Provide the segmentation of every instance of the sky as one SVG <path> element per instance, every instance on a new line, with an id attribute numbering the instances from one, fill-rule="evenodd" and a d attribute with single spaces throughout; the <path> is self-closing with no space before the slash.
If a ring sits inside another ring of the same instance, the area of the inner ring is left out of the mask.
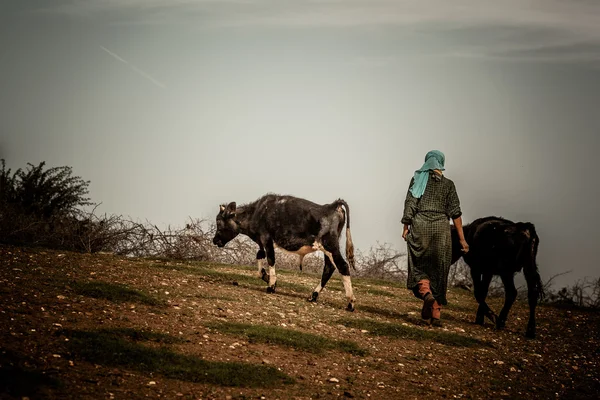
<path id="1" fill-rule="evenodd" d="M 599 274 L 598 238 L 600 183 L 596 173 L 600 134 L 600 2 L 592 0 L 419 1 L 343 0 L 107 0 L 51 1 L 3 0 L 0 4 L 0 155 L 12 169 L 45 161 L 48 166 L 73 166 L 74 174 L 90 181 L 90 194 L 102 213 L 119 214 L 164 225 L 181 226 L 190 218 L 214 219 L 222 202 L 249 203 L 267 192 L 294 195 L 325 204 L 342 197 L 350 204 L 354 244 L 362 251 L 383 242 L 405 251 L 400 221 L 409 180 L 431 148 L 446 154 L 446 175 L 456 183 L 465 222 L 491 215 L 535 223 L 540 239 L 538 262 L 543 281 L 568 270 L 556 282 L 559 286 Z"/>

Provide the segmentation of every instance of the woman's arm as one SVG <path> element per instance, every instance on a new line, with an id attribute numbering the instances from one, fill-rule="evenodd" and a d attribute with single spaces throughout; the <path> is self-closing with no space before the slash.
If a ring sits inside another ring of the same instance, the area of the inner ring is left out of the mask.
<path id="1" fill-rule="evenodd" d="M 416 214 L 417 199 L 413 196 L 410 190 L 414 182 L 414 178 L 412 178 L 405 199 L 403 216 L 401 221 L 404 225 L 403 230 L 402 237 L 405 241 L 409 231 L 409 227 L 411 224 L 415 214 Z"/>
<path id="2" fill-rule="evenodd" d="M 457 231 L 462 248 L 462 252 L 467 253 L 469 250 L 469 246 L 465 239 L 463 230 L 462 221 L 462 217 L 460 216 L 452 220 L 453 221 Z"/>
<path id="3" fill-rule="evenodd" d="M 462 213 L 460 205 L 460 202 L 454 183 L 452 182 L 448 195 L 446 206 L 446 213 L 453 221 L 457 231 L 462 248 L 463 253 L 467 253 L 469 250 L 469 246 L 465 239 L 463 230 L 462 219 Z"/>

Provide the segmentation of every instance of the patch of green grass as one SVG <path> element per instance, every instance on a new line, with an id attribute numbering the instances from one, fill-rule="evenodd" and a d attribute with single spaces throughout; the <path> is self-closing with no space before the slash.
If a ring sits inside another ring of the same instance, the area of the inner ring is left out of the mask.
<path id="1" fill-rule="evenodd" d="M 259 288 L 266 288 L 267 284 L 257 276 L 255 267 L 233 266 L 242 270 L 252 271 L 252 275 L 248 275 L 231 272 L 219 271 L 218 268 L 231 267 L 233 265 L 197 263 L 197 265 L 154 264 L 148 265 L 149 267 L 163 269 L 172 271 L 172 270 L 209 278 L 215 281 L 243 284 Z M 312 290 L 309 287 L 282 279 L 277 279 L 277 289 L 287 289 L 301 293 Z M 281 269 L 277 271 L 277 275 L 290 275 L 294 276 L 296 273 Z M 320 278 L 316 278 L 315 286 Z"/>
<path id="2" fill-rule="evenodd" d="M 460 304 L 456 304 L 456 302 L 449 302 L 447 306 L 444 306 L 449 310 L 468 313 L 473 313 L 474 316 L 475 314 L 477 309 L 477 305 L 468 305 L 464 303 Z"/>
<path id="3" fill-rule="evenodd" d="M 321 353 L 327 350 L 337 350 L 360 356 L 365 356 L 367 351 L 359 347 L 355 342 L 346 340 L 334 340 L 321 336 L 275 326 L 258 325 L 254 325 L 238 323 L 221 323 L 215 323 L 207 324 L 208 327 L 215 329 L 223 333 L 244 336 L 251 342 L 255 342 L 280 345 L 314 353 Z"/>
<path id="4" fill-rule="evenodd" d="M 303 293 L 307 293 L 307 299 L 308 297 L 308 293 L 312 293 L 312 288 L 304 285 L 286 281 L 284 280 L 278 279 L 277 282 L 277 289 L 287 289 L 291 290 L 295 292 Z M 315 287 L 318 281 L 315 281 L 315 286 L 314 284 Z"/>
<path id="5" fill-rule="evenodd" d="M 362 286 L 356 286 L 360 291 L 371 295 L 387 297 L 395 297 L 395 295 L 394 294 L 387 291 L 375 288 Z"/>
<path id="6" fill-rule="evenodd" d="M 436 330 L 432 331 L 399 324 L 378 322 L 368 319 L 354 319 L 344 318 L 336 322 L 348 327 L 367 330 L 371 334 L 379 336 L 384 336 L 401 339 L 407 339 L 419 341 L 431 341 L 451 346 L 458 347 L 488 346 L 490 345 L 480 340 L 453 333 Z"/>
<path id="7" fill-rule="evenodd" d="M 245 283 L 249 284 L 258 285 L 262 281 L 256 276 L 251 276 L 242 274 L 219 271 L 209 268 L 203 265 L 201 266 L 167 264 L 166 264 L 150 264 L 149 267 L 174 271 L 182 272 L 194 275 L 207 277 L 217 281 Z"/>
<path id="8" fill-rule="evenodd" d="M 125 285 L 98 281 L 93 281 L 91 282 L 76 282 L 71 284 L 72 289 L 78 294 L 89 297 L 105 299 L 114 302 L 135 302 L 150 305 L 160 305 L 164 304 L 162 301 L 140 291 L 130 288 Z"/>
<path id="9" fill-rule="evenodd" d="M 202 274 L 200 273 L 206 269 L 203 267 L 188 265 L 180 265 L 168 263 L 149 263 L 142 266 L 147 267 L 161 269 L 172 271 L 184 272 L 185 273 L 197 275 Z"/>
<path id="10" fill-rule="evenodd" d="M 223 282 L 234 282 L 243 283 L 255 286 L 262 286 L 262 284 L 266 284 L 256 275 L 247 275 L 235 273 L 225 272 L 206 269 L 199 274 L 215 280 Z"/>
<path id="11" fill-rule="evenodd" d="M 170 335 L 162 333 L 146 331 L 133 328 L 108 328 L 106 329 L 101 329 L 97 331 L 99 334 L 126 338 L 135 341 L 149 341 L 166 344 L 183 343 L 184 341 L 180 338 Z"/>
<path id="12" fill-rule="evenodd" d="M 254 287 L 264 287 L 266 291 L 267 284 L 255 274 L 251 275 L 246 275 L 228 272 L 224 272 L 211 270 L 204 270 L 201 274 L 222 282 L 234 282 L 247 284 Z M 299 292 L 305 292 L 310 289 L 303 285 L 277 278 L 277 289 L 287 289 Z"/>
<path id="13" fill-rule="evenodd" d="M 246 363 L 208 361 L 197 357 L 179 354 L 166 347 L 154 348 L 127 339 L 132 337 L 132 331 L 115 330 L 87 331 L 72 330 L 63 332 L 70 338 L 68 345 L 71 351 L 89 362 L 114 367 L 125 367 L 144 373 L 151 372 L 161 374 L 166 377 L 191 382 L 214 384 L 224 386 L 247 387 L 272 387 L 295 382 L 292 378 L 273 367 Z M 146 333 L 134 334 L 138 339 L 148 337 Z M 161 340 L 165 340 L 164 335 L 160 335 Z"/>
<path id="14" fill-rule="evenodd" d="M 407 314 L 406 313 L 402 314 L 396 311 L 376 307 L 367 305 L 357 305 L 357 308 L 360 307 L 360 310 L 367 313 L 379 315 L 390 318 L 395 319 L 401 319 L 406 318 Z"/>
<path id="15" fill-rule="evenodd" d="M 382 286 L 398 288 L 406 288 L 405 282 L 402 282 L 382 279 L 374 278 L 360 278 L 356 277 L 358 278 L 353 278 L 353 283 L 356 283 L 358 285 L 366 285 L 368 284 L 376 286 Z"/>
<path id="16" fill-rule="evenodd" d="M 192 297 L 197 299 L 206 300 L 215 300 L 228 301 L 233 302 L 238 300 L 234 298 L 226 296 L 218 296 L 205 293 L 195 293 Z"/>

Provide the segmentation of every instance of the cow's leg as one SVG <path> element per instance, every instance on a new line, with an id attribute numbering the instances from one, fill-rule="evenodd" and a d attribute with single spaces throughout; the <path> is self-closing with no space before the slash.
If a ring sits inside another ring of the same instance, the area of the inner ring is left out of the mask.
<path id="1" fill-rule="evenodd" d="M 275 261 L 275 257 L 274 244 L 272 240 L 269 240 L 266 245 L 266 252 L 267 260 L 269 267 L 268 282 L 267 293 L 274 293 L 275 291 L 276 284 Z"/>
<path id="2" fill-rule="evenodd" d="M 355 298 L 353 294 L 353 290 L 351 280 L 349 267 L 347 263 L 343 258 L 341 254 L 338 249 L 337 254 L 334 253 L 334 260 L 336 260 L 336 265 L 338 265 L 338 269 L 342 276 L 342 280 L 344 287 L 346 296 L 348 303 L 346 310 L 351 311 L 355 311 Z"/>
<path id="3" fill-rule="evenodd" d="M 333 259 L 333 263 L 342 276 L 342 279 L 348 304 L 346 308 L 347 311 L 355 311 L 355 299 L 351 282 L 350 269 L 348 264 L 341 254 L 339 247 L 339 238 L 333 235 L 327 235 L 324 239 L 323 245 L 326 251 L 330 254 Z"/>
<path id="4" fill-rule="evenodd" d="M 515 286 L 514 280 L 514 276 L 511 274 L 507 275 L 502 275 L 501 278 L 504 286 L 505 292 L 505 301 L 502 310 L 501 310 L 496 322 L 496 329 L 503 329 L 505 325 L 509 312 L 516 299 L 517 295 L 517 290 Z"/>
<path id="5" fill-rule="evenodd" d="M 492 321 L 492 323 L 496 324 L 497 319 L 496 315 L 487 304 L 485 300 L 486 300 L 489 291 L 489 287 L 491 283 L 493 277 L 493 273 L 484 273 L 482 277 L 482 292 L 480 293 L 481 297 L 480 307 L 482 307 L 482 311 L 486 317 Z"/>
<path id="6" fill-rule="evenodd" d="M 482 283 L 482 276 L 480 272 L 475 267 L 470 269 L 473 285 L 474 291 L 474 295 L 478 304 L 478 310 L 477 308 L 475 323 L 480 325 L 484 325 L 484 314 L 479 311 L 482 310 L 481 306 L 479 302 L 480 295 Z"/>
<path id="7" fill-rule="evenodd" d="M 259 251 L 258 251 L 256 256 L 257 260 L 258 274 L 259 278 L 260 278 L 267 283 L 268 283 L 269 279 L 265 269 L 266 254 L 264 249 L 262 245 L 261 244 Z"/>
<path id="8" fill-rule="evenodd" d="M 324 267 L 321 280 L 319 284 L 315 288 L 309 301 L 316 302 L 320 293 L 327 283 L 335 270 L 335 267 L 329 257 L 325 256 L 324 259 Z"/>
<path id="9" fill-rule="evenodd" d="M 301 272 L 303 268 L 302 262 L 303 264 L 303 260 L 305 256 L 304 254 L 300 254 L 299 257 L 299 268 Z"/>
<path id="10" fill-rule="evenodd" d="M 478 306 L 475 323 L 480 325 L 484 325 L 484 317 L 487 316 L 495 322 L 495 316 L 485 301 L 487 296 L 492 277 L 492 274 L 488 273 L 482 274 L 476 271 L 479 269 L 471 269 L 474 287 L 474 294 L 479 306 Z"/>
<path id="11" fill-rule="evenodd" d="M 539 295 L 537 283 L 537 278 L 525 274 L 528 290 L 528 300 L 530 312 L 529 319 L 526 332 L 526 337 L 532 339 L 536 337 L 536 330 L 535 311 L 537 304 Z"/>
<path id="12" fill-rule="evenodd" d="M 333 253 L 325 248 L 323 244 L 320 241 L 316 240 L 313 244 L 313 246 L 312 246 L 314 250 L 322 251 L 323 252 L 326 259 L 330 259 L 329 260 L 335 269 L 337 266 L 333 256 Z"/>

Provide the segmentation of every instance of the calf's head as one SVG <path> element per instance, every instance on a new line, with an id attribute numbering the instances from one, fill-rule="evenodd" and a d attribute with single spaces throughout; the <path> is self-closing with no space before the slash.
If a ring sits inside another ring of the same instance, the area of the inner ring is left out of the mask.
<path id="1" fill-rule="evenodd" d="M 220 210 L 216 218 L 216 232 L 213 240 L 213 244 L 219 247 L 223 247 L 230 241 L 236 237 L 239 233 L 239 224 L 235 221 L 236 211 L 236 202 L 232 202 L 227 205 L 220 205 Z"/>

